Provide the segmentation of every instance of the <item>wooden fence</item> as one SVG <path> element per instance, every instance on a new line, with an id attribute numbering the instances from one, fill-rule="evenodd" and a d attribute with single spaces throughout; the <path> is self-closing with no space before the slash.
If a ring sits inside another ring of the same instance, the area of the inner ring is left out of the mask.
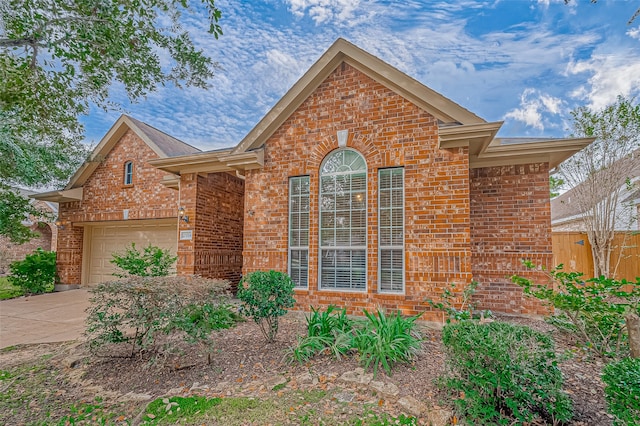
<path id="1" fill-rule="evenodd" d="M 565 271 L 583 272 L 587 278 L 593 277 L 594 270 L 590 244 L 586 233 L 576 232 L 554 232 L 552 236 L 553 252 L 553 264 L 558 265 L 562 263 Z M 615 273 L 615 278 L 635 281 L 636 277 L 640 277 L 640 234 L 621 233 L 616 234 L 613 243 L 614 249 L 611 256 L 610 270 Z"/>

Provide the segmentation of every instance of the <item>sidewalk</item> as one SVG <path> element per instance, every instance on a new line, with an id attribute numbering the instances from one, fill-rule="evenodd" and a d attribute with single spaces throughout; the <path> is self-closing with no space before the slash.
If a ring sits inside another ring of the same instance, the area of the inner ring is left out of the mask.
<path id="1" fill-rule="evenodd" d="M 47 343 L 74 340 L 81 338 L 85 328 L 84 322 L 86 315 L 85 310 L 89 305 L 89 293 L 84 288 L 66 291 L 0 301 L 0 349 L 14 345 L 32 343 Z"/>

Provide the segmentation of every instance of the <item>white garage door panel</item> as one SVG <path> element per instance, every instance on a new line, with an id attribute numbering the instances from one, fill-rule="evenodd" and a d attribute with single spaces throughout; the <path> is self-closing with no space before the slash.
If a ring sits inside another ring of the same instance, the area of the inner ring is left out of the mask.
<path id="1" fill-rule="evenodd" d="M 173 223 L 139 225 L 133 224 L 124 225 L 118 224 L 92 227 L 89 233 L 89 244 L 86 280 L 90 285 L 114 279 L 113 273 L 117 270 L 111 262 L 113 252 L 124 253 L 125 249 L 134 241 L 136 248 L 140 249 L 150 244 L 170 251 L 174 256 L 177 250 L 177 226 Z"/>

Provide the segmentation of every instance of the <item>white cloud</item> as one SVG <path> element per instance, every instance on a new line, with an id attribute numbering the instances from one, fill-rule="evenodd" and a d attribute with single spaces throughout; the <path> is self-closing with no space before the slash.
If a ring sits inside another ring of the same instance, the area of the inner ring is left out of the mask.
<path id="1" fill-rule="evenodd" d="M 352 20 L 354 20 L 355 16 L 354 12 L 360 7 L 360 0 L 286 0 L 290 7 L 291 12 L 298 17 L 302 17 L 307 13 L 310 17 L 317 25 L 331 22 L 341 24 L 353 24 Z"/>
<path id="2" fill-rule="evenodd" d="M 522 122 L 528 126 L 540 131 L 545 129 L 543 114 L 551 114 L 556 115 L 561 112 L 562 100 L 541 92 L 536 89 L 528 88 L 522 92 L 520 99 L 520 107 L 507 112 L 504 117 L 506 119 L 512 119 Z"/>
<path id="3" fill-rule="evenodd" d="M 571 62 L 567 67 L 567 74 L 577 76 L 584 73 L 591 74 L 586 83 L 575 88 L 571 93 L 572 97 L 587 102 L 589 107 L 593 109 L 600 109 L 613 102 L 618 95 L 629 96 L 637 95 L 640 91 L 640 65 L 635 52 L 626 51 L 613 54 L 602 54 L 594 55 L 587 60 Z"/>
<path id="4" fill-rule="evenodd" d="M 632 28 L 627 31 L 626 34 L 627 35 L 632 38 L 635 39 L 640 40 L 640 26 L 637 27 L 633 28 Z"/>
<path id="5" fill-rule="evenodd" d="M 343 37 L 463 106 L 490 121 L 509 118 L 501 133 L 506 136 L 532 135 L 545 131 L 557 137 L 565 128 L 562 112 L 601 92 L 607 77 L 622 85 L 634 80 L 640 73 L 636 66 L 640 44 L 624 35 L 628 28 L 619 28 L 617 45 L 603 32 L 589 28 L 569 33 L 558 31 L 555 21 L 542 17 L 499 28 L 490 25 L 485 28 L 477 23 L 501 7 L 500 0 L 489 6 L 486 1 L 465 0 L 461 2 L 410 0 L 395 3 L 361 0 L 265 0 L 266 4 L 233 0 L 221 0 L 223 35 L 218 41 L 206 34 L 206 19 L 190 15 L 185 25 L 192 33 L 197 44 L 221 65 L 208 90 L 190 89 L 180 91 L 168 86 L 149 96 L 145 102 L 128 107 L 132 115 L 202 149 L 236 145 L 247 133 L 338 37 Z M 117 113 L 105 118 L 98 116 L 99 125 L 89 126 L 97 138 L 101 137 L 117 117 Z M 622 39 L 631 45 L 626 62 L 606 60 L 606 56 L 624 48 L 618 45 Z M 592 52 L 600 46 L 608 46 L 607 55 L 593 56 Z M 552 15 L 554 7 L 567 14 L 565 5 L 551 4 L 548 13 Z M 629 66 L 622 83 L 612 77 Z M 621 91 L 610 89 L 612 100 Z M 540 10 L 545 5 L 531 4 Z"/>

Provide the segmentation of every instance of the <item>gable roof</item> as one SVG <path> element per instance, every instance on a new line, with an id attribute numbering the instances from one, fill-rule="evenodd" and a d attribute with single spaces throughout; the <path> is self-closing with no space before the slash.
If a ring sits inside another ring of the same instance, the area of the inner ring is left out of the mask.
<path id="1" fill-rule="evenodd" d="M 335 69 L 343 62 L 348 64 L 436 117 L 440 126 L 439 135 L 440 148 L 469 147 L 470 167 L 474 168 L 542 162 L 548 163 L 553 168 L 576 152 L 593 142 L 593 138 L 570 139 L 524 138 L 499 139 L 495 137 L 504 122 L 488 122 L 380 59 L 340 37 L 292 87 L 230 153 L 229 157 L 258 150 L 263 146 L 266 141 Z"/>
<path id="2" fill-rule="evenodd" d="M 121 115 L 118 119 L 94 149 L 87 160 L 75 173 L 65 188 L 67 190 L 82 186 L 95 170 L 103 159 L 114 147 L 127 130 L 131 130 L 157 154 L 159 158 L 166 158 L 183 155 L 193 154 L 202 151 L 197 148 L 187 144 L 147 124 L 126 115 Z"/>
<path id="3" fill-rule="evenodd" d="M 71 178 L 64 190 L 47 192 L 34 195 L 33 198 L 45 201 L 64 202 L 82 199 L 82 187 L 100 164 L 103 158 L 107 156 L 121 138 L 128 130 L 132 131 L 161 158 L 168 158 L 193 154 L 201 152 L 201 150 L 186 143 L 141 121 L 125 115 L 121 115 L 93 150 L 87 159 Z"/>
<path id="4" fill-rule="evenodd" d="M 487 122 L 473 113 L 414 79 L 387 63 L 342 38 L 338 38 L 333 44 L 291 88 L 262 119 L 242 140 L 231 153 L 234 154 L 248 151 L 261 147 L 265 142 L 280 126 L 342 62 L 347 63 L 415 104 L 431 114 L 443 123 L 468 124 L 481 124 Z"/>

